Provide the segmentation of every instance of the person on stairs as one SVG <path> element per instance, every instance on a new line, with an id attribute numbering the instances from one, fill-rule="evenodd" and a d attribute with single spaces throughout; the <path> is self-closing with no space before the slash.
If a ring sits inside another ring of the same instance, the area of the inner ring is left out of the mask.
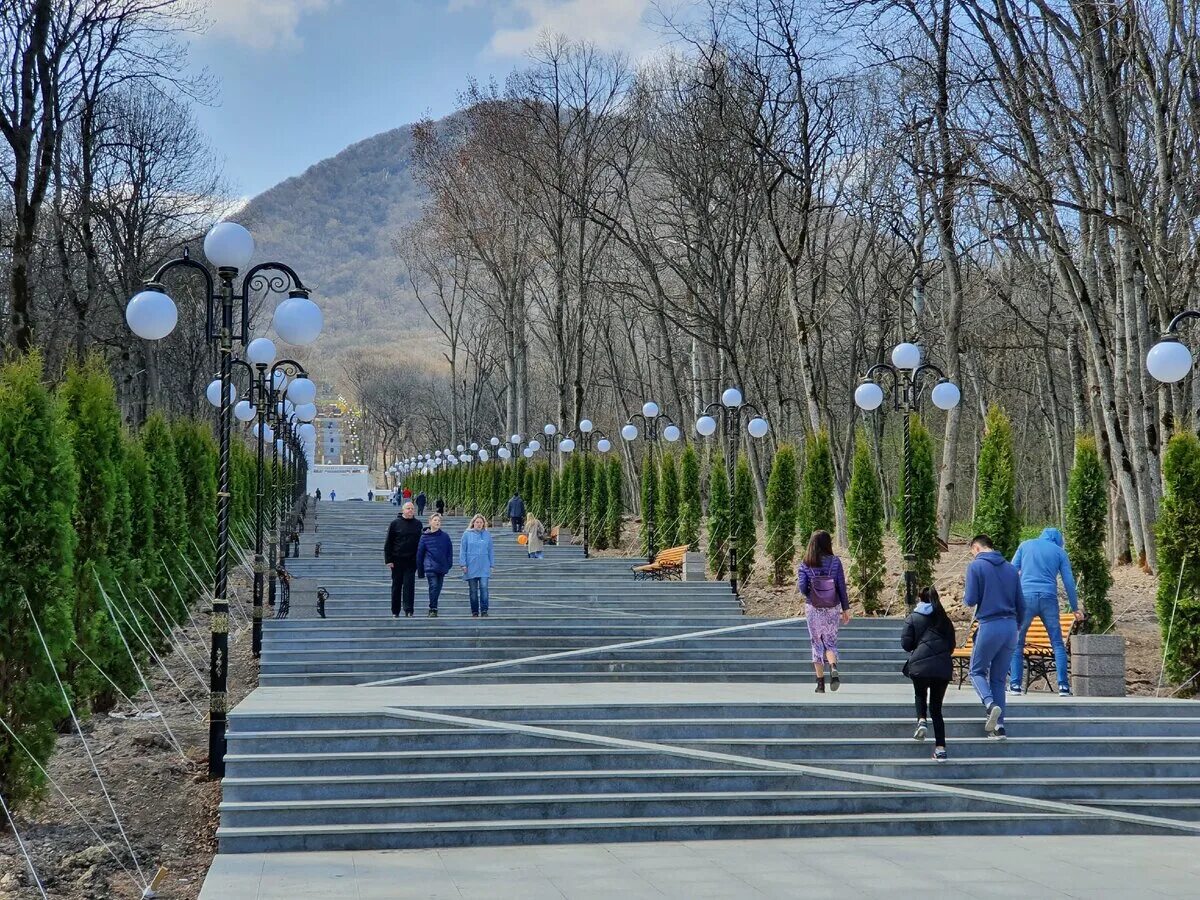
<path id="1" fill-rule="evenodd" d="M 1010 666 L 1010 692 L 1018 695 L 1022 693 L 1023 655 L 1026 637 L 1034 618 L 1041 618 L 1052 646 L 1060 697 L 1071 697 L 1067 652 L 1061 630 L 1058 582 L 1060 577 L 1076 622 L 1083 621 L 1084 613 L 1079 607 L 1077 588 L 1069 558 L 1063 546 L 1063 538 L 1059 529 L 1050 527 L 1043 530 L 1039 538 L 1022 541 L 1012 561 L 1019 574 L 1026 609 L 1019 625 L 1018 641 Z"/>
<path id="2" fill-rule="evenodd" d="M 483 515 L 476 513 L 472 519 L 470 526 L 463 534 L 460 543 L 459 557 L 463 579 L 468 583 L 472 617 L 487 617 L 489 608 L 488 582 L 495 563 L 492 535 L 487 531 L 487 521 Z"/>
<path id="3" fill-rule="evenodd" d="M 837 667 L 838 659 L 838 634 L 840 625 L 849 623 L 851 617 L 844 571 L 841 561 L 833 552 L 831 536 L 826 530 L 813 531 L 798 572 L 798 592 L 806 598 L 806 617 L 810 638 L 817 693 L 825 693 L 824 668 L 827 662 L 830 668 L 831 691 L 837 691 L 841 685 Z"/>
<path id="4" fill-rule="evenodd" d="M 527 540 L 526 544 L 527 556 L 531 559 L 544 559 L 544 544 L 545 536 L 542 524 L 535 515 L 530 515 L 526 521 L 524 530 Z"/>
<path id="5" fill-rule="evenodd" d="M 423 515 L 424 509 L 427 503 L 427 497 L 424 490 L 422 490 L 415 496 L 414 501 L 416 505 L 418 517 L 419 516 Z"/>
<path id="6" fill-rule="evenodd" d="M 967 566 L 964 605 L 974 609 L 978 625 L 969 670 L 969 676 L 986 710 L 984 730 L 988 737 L 1004 739 L 1006 735 L 1004 716 L 1006 703 L 1005 696 L 1009 668 L 1018 638 L 1018 623 L 1024 619 L 1024 604 L 1020 578 L 1015 567 L 996 551 L 990 536 L 980 533 L 972 539 L 971 550 L 974 560 Z"/>
<path id="7" fill-rule="evenodd" d="M 443 585 L 445 576 L 453 566 L 453 546 L 451 538 L 442 528 L 442 516 L 436 513 L 430 518 L 428 527 L 421 536 L 418 546 L 416 559 L 417 577 L 427 581 L 429 604 L 428 617 L 438 617 L 438 602 Z"/>
<path id="8" fill-rule="evenodd" d="M 444 498 L 438 497 L 435 501 L 435 509 L 438 515 L 444 515 L 446 510 L 446 502 Z"/>
<path id="9" fill-rule="evenodd" d="M 526 513 L 525 503 L 517 491 L 508 502 L 507 507 L 507 515 L 510 520 L 513 533 L 519 533 L 524 529 Z"/>
<path id="10" fill-rule="evenodd" d="M 415 514 L 415 508 L 410 501 L 403 505 L 400 514 L 389 526 L 384 548 L 385 562 L 392 575 L 391 609 L 393 618 L 398 618 L 402 610 L 406 617 L 413 616 L 418 547 L 422 533 L 422 524 Z"/>
<path id="11" fill-rule="evenodd" d="M 947 761 L 945 725 L 942 710 L 945 693 L 953 674 L 952 654 L 956 646 L 956 635 L 954 626 L 940 601 L 936 588 L 930 586 L 921 589 L 918 603 L 905 620 L 901 636 L 901 646 L 909 655 L 903 670 L 905 675 L 911 679 L 914 685 L 917 721 L 914 740 L 924 741 L 928 732 L 928 723 L 932 721 L 935 739 L 933 759 L 939 762 Z"/>

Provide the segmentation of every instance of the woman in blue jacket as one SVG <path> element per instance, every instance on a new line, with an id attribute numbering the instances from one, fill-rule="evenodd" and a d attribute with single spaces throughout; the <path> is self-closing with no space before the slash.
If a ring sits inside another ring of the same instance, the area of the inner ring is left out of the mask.
<path id="1" fill-rule="evenodd" d="M 441 529 L 442 517 L 435 513 L 429 520 L 429 526 L 421 536 L 418 544 L 416 561 L 417 577 L 427 579 L 429 599 L 428 617 L 438 617 L 438 602 L 443 585 L 445 575 L 449 572 L 453 564 L 453 547 L 451 538 Z"/>
<path id="2" fill-rule="evenodd" d="M 487 617 L 489 605 L 488 581 L 495 563 L 492 537 L 487 529 L 487 522 L 483 514 L 476 514 L 472 519 L 470 527 L 462 536 L 460 544 L 460 562 L 464 580 L 468 582 L 472 617 Z"/>

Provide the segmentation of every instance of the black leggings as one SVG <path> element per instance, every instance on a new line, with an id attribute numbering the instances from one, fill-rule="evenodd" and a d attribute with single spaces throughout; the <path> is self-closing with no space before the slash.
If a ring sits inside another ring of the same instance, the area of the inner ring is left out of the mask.
<path id="1" fill-rule="evenodd" d="M 931 720 L 934 730 L 936 746 L 942 747 L 946 745 L 945 725 L 942 712 L 943 700 L 949 684 L 949 679 L 934 679 L 915 677 L 913 681 L 915 696 L 917 719 Z"/>

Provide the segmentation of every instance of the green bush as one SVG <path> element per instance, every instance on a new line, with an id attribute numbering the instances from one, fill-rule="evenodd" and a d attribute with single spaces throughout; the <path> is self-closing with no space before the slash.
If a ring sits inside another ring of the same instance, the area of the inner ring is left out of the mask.
<path id="1" fill-rule="evenodd" d="M 699 458 L 693 446 L 689 444 L 682 454 L 680 469 L 680 502 L 678 532 L 677 536 L 679 543 L 687 543 L 690 551 L 699 551 L 700 527 L 703 514 Z"/>
<path id="2" fill-rule="evenodd" d="M 824 530 L 833 534 L 835 530 L 834 503 L 834 473 L 828 434 L 823 428 L 807 442 L 798 515 L 799 538 L 806 545 L 812 533 L 818 530 Z"/>
<path id="3" fill-rule="evenodd" d="M 736 539 L 737 566 L 739 582 L 746 583 L 749 579 L 754 567 L 756 552 L 755 501 L 754 486 L 748 462 L 745 456 L 740 455 L 736 469 L 734 501 L 731 519 Z"/>
<path id="4" fill-rule="evenodd" d="M 911 423 L 911 449 L 913 461 L 912 493 L 913 497 L 913 530 L 915 538 L 916 572 L 919 585 L 928 585 L 933 583 L 933 566 L 940 554 L 937 538 L 936 519 L 936 482 L 933 441 L 919 417 L 913 416 Z M 902 465 L 899 483 L 900 491 L 897 507 L 901 512 L 897 517 L 901 547 L 905 549 L 908 540 L 904 513 L 905 473 Z"/>
<path id="5" fill-rule="evenodd" d="M 797 521 L 797 477 L 795 452 L 791 445 L 785 444 L 779 447 L 773 460 L 767 488 L 766 521 L 766 536 L 767 552 L 772 565 L 771 578 L 773 584 L 779 585 L 788 582 L 795 553 L 795 540 Z"/>
<path id="6" fill-rule="evenodd" d="M 728 541 L 730 529 L 730 498 L 727 479 L 722 459 L 713 453 L 709 475 L 707 546 L 707 557 L 710 570 L 718 580 L 725 578 L 728 568 Z"/>
<path id="7" fill-rule="evenodd" d="M 880 611 L 886 566 L 883 545 L 885 511 L 878 476 L 871 455 L 865 430 L 858 429 L 850 484 L 847 496 L 847 529 L 851 555 L 850 582 L 868 615 Z"/>
<path id="8" fill-rule="evenodd" d="M 661 458 L 658 497 L 655 520 L 656 538 L 660 549 L 677 546 L 680 542 L 679 528 L 680 488 L 678 471 L 674 458 L 670 453 L 664 453 Z"/>
<path id="9" fill-rule="evenodd" d="M 985 421 L 985 429 L 978 462 L 976 503 L 973 529 L 975 533 L 987 533 L 992 539 L 997 551 L 1010 560 L 1015 553 L 1020 537 L 1020 522 L 1015 503 L 1015 463 L 1010 420 L 999 406 L 993 404 L 989 409 Z"/>
<path id="10" fill-rule="evenodd" d="M 549 462 L 542 462 L 538 468 L 539 477 L 537 485 L 538 501 L 543 514 L 539 517 L 543 520 L 548 533 L 554 521 L 554 513 L 552 507 L 553 472 Z"/>
<path id="11" fill-rule="evenodd" d="M 190 538 L 210 561 L 216 533 L 216 513 L 219 449 L 209 426 L 193 421 L 177 420 L 171 427 L 183 488 L 187 532 Z M 231 499 L 230 513 L 231 535 L 238 539 L 241 533 L 233 524 L 246 515 L 248 500 L 252 506 L 254 491 L 253 480 L 246 477 L 249 473 L 245 467 L 244 456 L 233 449 L 233 443 L 245 449 L 239 440 L 232 440 L 230 461 Z"/>
<path id="12" fill-rule="evenodd" d="M 1174 434 L 1168 442 L 1163 462 L 1164 493 L 1157 523 L 1159 578 L 1157 600 L 1157 613 L 1165 650 L 1165 672 L 1172 681 L 1181 682 L 1191 678 L 1200 667 L 1200 516 L 1200 442 L 1190 431 Z M 1194 693 L 1197 685 L 1193 681 L 1189 690 Z"/>
<path id="13" fill-rule="evenodd" d="M 623 470 L 620 458 L 615 453 L 608 463 L 607 474 L 607 493 L 608 503 L 605 516 L 605 529 L 607 533 L 609 546 L 615 548 L 621 547 L 621 533 L 624 510 L 623 495 Z"/>
<path id="14" fill-rule="evenodd" d="M 1079 436 L 1076 443 L 1074 463 L 1069 480 L 1065 527 L 1067 548 L 1079 589 L 1080 609 L 1086 612 L 1085 628 L 1091 633 L 1104 633 L 1113 623 L 1112 607 L 1108 597 L 1112 577 L 1105 551 L 1105 545 L 1108 511 L 1108 483 L 1093 436 Z"/>
<path id="15" fill-rule="evenodd" d="M 649 453 L 643 460 L 640 496 L 642 512 L 640 534 L 642 555 L 649 559 L 653 557 L 662 546 L 659 537 L 659 524 L 656 520 L 658 509 L 658 469 Z"/>
<path id="16" fill-rule="evenodd" d="M 608 494 L 607 470 L 602 457 L 589 456 L 587 465 L 588 473 L 589 513 L 589 536 L 594 547 L 602 550 L 609 548 L 609 532 L 607 528 Z"/>
<path id="17" fill-rule="evenodd" d="M 164 556 L 171 571 L 175 572 L 175 556 L 189 552 L 189 538 L 194 538 L 201 551 L 208 551 L 204 534 L 189 535 L 183 481 L 173 439 L 165 419 L 160 414 L 153 414 L 140 432 L 149 474 L 151 490 L 150 496 L 153 526 L 156 538 L 156 547 Z M 167 571 L 159 568 L 160 579 L 149 584 L 159 597 L 166 596 L 171 589 Z"/>
<path id="18" fill-rule="evenodd" d="M 73 630 L 79 649 L 73 647 L 68 655 L 67 675 L 76 698 L 86 707 L 108 709 L 116 699 L 106 680 L 88 658 L 110 674 L 122 664 L 125 652 L 101 594 L 101 585 L 111 593 L 115 577 L 127 568 L 128 541 L 123 531 L 114 535 L 118 502 L 125 487 L 122 457 L 121 426 L 112 379 L 97 358 L 90 358 L 83 366 L 71 367 L 58 394 L 71 430 L 74 465 L 80 478 L 73 519 L 76 538 L 74 576 Z"/>
<path id="19" fill-rule="evenodd" d="M 54 671 L 64 674 L 73 636 L 72 612 L 75 590 L 73 575 L 76 538 L 72 521 L 79 481 L 72 454 L 71 430 L 60 406 L 41 383 L 42 362 L 35 353 L 0 368 L 0 709 L 6 722 L 38 761 L 44 763 L 55 748 L 56 724 L 68 714 Z M 43 779 L 38 768 L 6 730 L 0 733 L 0 789 L 10 806 L 29 797 L 41 787 Z M 51 653 L 48 659 L 34 623 L 30 606 Z"/>

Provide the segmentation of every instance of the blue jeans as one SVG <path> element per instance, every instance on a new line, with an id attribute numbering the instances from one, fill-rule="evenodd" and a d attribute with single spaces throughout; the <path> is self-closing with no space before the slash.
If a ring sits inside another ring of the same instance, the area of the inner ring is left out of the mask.
<path id="1" fill-rule="evenodd" d="M 969 671 L 972 683 L 985 707 L 993 703 L 1002 709 L 999 725 L 1004 723 L 1005 691 L 1009 667 L 1018 637 L 1018 627 L 1015 619 L 1006 618 L 980 622 L 976 635 Z"/>
<path id="2" fill-rule="evenodd" d="M 471 610 L 472 614 L 484 613 L 488 612 L 489 606 L 488 580 L 483 578 L 469 578 L 468 582 Z"/>
<path id="3" fill-rule="evenodd" d="M 544 558 L 544 551 L 537 551 L 528 553 L 528 558 L 533 559 L 540 559 Z"/>
<path id="4" fill-rule="evenodd" d="M 438 609 L 438 602 L 444 581 L 445 575 L 437 573 L 427 572 L 426 577 L 428 587 L 429 603 L 429 609 L 435 611 Z"/>
<path id="5" fill-rule="evenodd" d="M 1040 617 L 1047 631 L 1054 653 L 1056 675 L 1060 689 L 1069 689 L 1068 666 L 1067 654 L 1061 631 L 1059 602 L 1056 595 L 1046 594 L 1034 594 L 1025 597 L 1025 614 L 1020 626 L 1017 646 L 1011 660 L 1010 683 L 1014 689 L 1021 685 L 1023 672 L 1023 653 L 1027 633 L 1035 617 Z"/>

